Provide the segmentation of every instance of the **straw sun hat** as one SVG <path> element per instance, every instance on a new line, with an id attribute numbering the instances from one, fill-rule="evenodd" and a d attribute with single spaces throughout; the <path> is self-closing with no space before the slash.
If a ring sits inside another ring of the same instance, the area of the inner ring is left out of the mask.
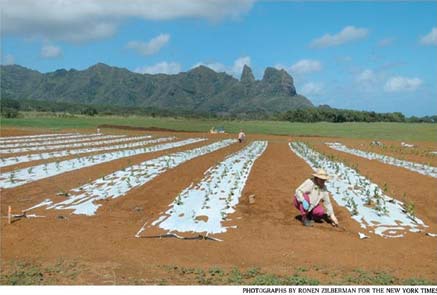
<path id="1" fill-rule="evenodd" d="M 315 173 L 312 174 L 312 176 L 316 177 L 323 180 L 327 180 L 331 178 L 330 177 L 324 169 L 317 169 Z"/>

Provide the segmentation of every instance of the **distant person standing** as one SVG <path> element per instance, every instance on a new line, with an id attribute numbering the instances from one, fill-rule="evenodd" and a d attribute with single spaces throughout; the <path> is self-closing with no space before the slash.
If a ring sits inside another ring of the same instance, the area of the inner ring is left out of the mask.
<path id="1" fill-rule="evenodd" d="M 240 143 L 244 142 L 246 138 L 246 136 L 242 129 L 241 129 L 239 134 L 238 135 L 238 139 Z"/>

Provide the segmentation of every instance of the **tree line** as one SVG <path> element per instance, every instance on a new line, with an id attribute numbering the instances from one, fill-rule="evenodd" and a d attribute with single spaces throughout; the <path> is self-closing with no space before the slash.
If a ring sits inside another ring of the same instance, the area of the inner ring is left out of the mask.
<path id="1" fill-rule="evenodd" d="M 165 110 L 152 107 L 125 107 L 119 106 L 97 105 L 76 104 L 64 102 L 55 102 L 39 100 L 27 100 L 1 99 L 1 116 L 5 118 L 14 118 L 18 117 L 20 111 L 25 112 L 35 111 L 38 112 L 48 112 L 66 114 L 80 114 L 89 116 L 102 115 L 117 115 L 121 116 L 136 115 L 140 115 L 156 117 L 174 117 L 178 116 L 196 118 L 256 119 L 275 120 L 295 122 L 332 122 L 336 123 L 351 122 L 403 122 L 426 123 L 437 123 L 437 115 L 432 116 L 416 117 L 417 116 L 407 117 L 400 112 L 384 113 L 379 113 L 371 111 L 360 111 L 331 108 L 327 106 L 322 106 L 314 108 L 296 109 L 270 115 L 260 110 L 260 112 L 254 111 L 243 114 L 228 114 L 193 112 L 185 110 Z"/>
<path id="2" fill-rule="evenodd" d="M 417 116 L 407 117 L 400 112 L 384 113 L 379 113 L 371 111 L 361 111 L 340 109 L 325 107 L 317 107 L 319 108 L 314 108 L 290 110 L 279 115 L 279 119 L 292 122 L 322 122 L 320 121 L 337 123 L 348 122 L 416 122 L 437 123 L 437 115 L 432 116 L 416 117 Z"/>
<path id="3" fill-rule="evenodd" d="M 25 100 L 1 99 L 1 117 L 14 118 L 18 116 L 20 111 L 23 112 L 45 112 L 61 114 L 66 114 L 64 115 L 73 114 L 73 115 L 80 114 L 89 116 L 102 115 L 118 115 L 122 116 L 135 115 L 162 116 L 169 116 L 174 114 L 173 112 L 152 108 L 130 107 L 126 107 L 110 105 L 97 105 L 79 104 L 64 102 L 58 102 L 39 100 Z"/>

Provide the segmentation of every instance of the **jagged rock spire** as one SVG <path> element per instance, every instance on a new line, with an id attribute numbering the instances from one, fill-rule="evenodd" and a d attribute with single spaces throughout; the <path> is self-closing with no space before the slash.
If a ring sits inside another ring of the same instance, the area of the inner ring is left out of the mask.
<path id="1" fill-rule="evenodd" d="M 244 65 L 240 80 L 243 83 L 251 83 L 255 81 L 255 78 L 252 71 L 250 67 L 246 65 Z"/>

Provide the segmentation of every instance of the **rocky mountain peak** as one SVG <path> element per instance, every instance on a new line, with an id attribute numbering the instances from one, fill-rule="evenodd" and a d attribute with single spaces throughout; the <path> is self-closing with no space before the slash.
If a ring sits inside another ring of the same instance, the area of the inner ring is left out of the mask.
<path id="1" fill-rule="evenodd" d="M 280 96 L 291 96 L 296 95 L 296 90 L 294 84 L 293 78 L 283 69 L 278 69 L 271 67 L 267 67 L 262 78 L 262 82 L 265 86 L 267 91 L 272 94 Z"/>
<path id="2" fill-rule="evenodd" d="M 110 70 L 112 67 L 106 64 L 102 63 L 98 63 L 88 68 L 90 70 Z"/>
<path id="3" fill-rule="evenodd" d="M 280 70 L 270 67 L 266 69 L 262 80 L 256 80 L 249 66 L 244 66 L 242 72 L 240 81 L 225 72 L 218 73 L 205 66 L 199 66 L 188 71 L 175 74 L 141 74 L 132 72 L 124 68 L 114 67 L 100 63 L 83 70 L 73 70 L 69 71 L 61 69 L 50 73 L 42 73 L 18 66 L 0 66 L 1 93 L 3 98 L 20 99 L 31 99 L 101 105 L 135 106 L 188 112 L 235 113 L 248 112 L 246 113 L 260 112 L 265 113 L 283 111 L 300 107 L 309 107 L 313 106 L 307 98 L 297 95 L 292 77 L 284 70 Z"/>
<path id="4" fill-rule="evenodd" d="M 245 65 L 244 65 L 240 80 L 242 83 L 246 84 L 251 83 L 255 81 L 255 78 L 253 74 L 252 70 L 249 66 Z"/>
<path id="5" fill-rule="evenodd" d="M 198 75 L 213 75 L 217 74 L 215 71 L 208 67 L 203 65 L 200 65 L 188 71 L 187 73 Z"/>

